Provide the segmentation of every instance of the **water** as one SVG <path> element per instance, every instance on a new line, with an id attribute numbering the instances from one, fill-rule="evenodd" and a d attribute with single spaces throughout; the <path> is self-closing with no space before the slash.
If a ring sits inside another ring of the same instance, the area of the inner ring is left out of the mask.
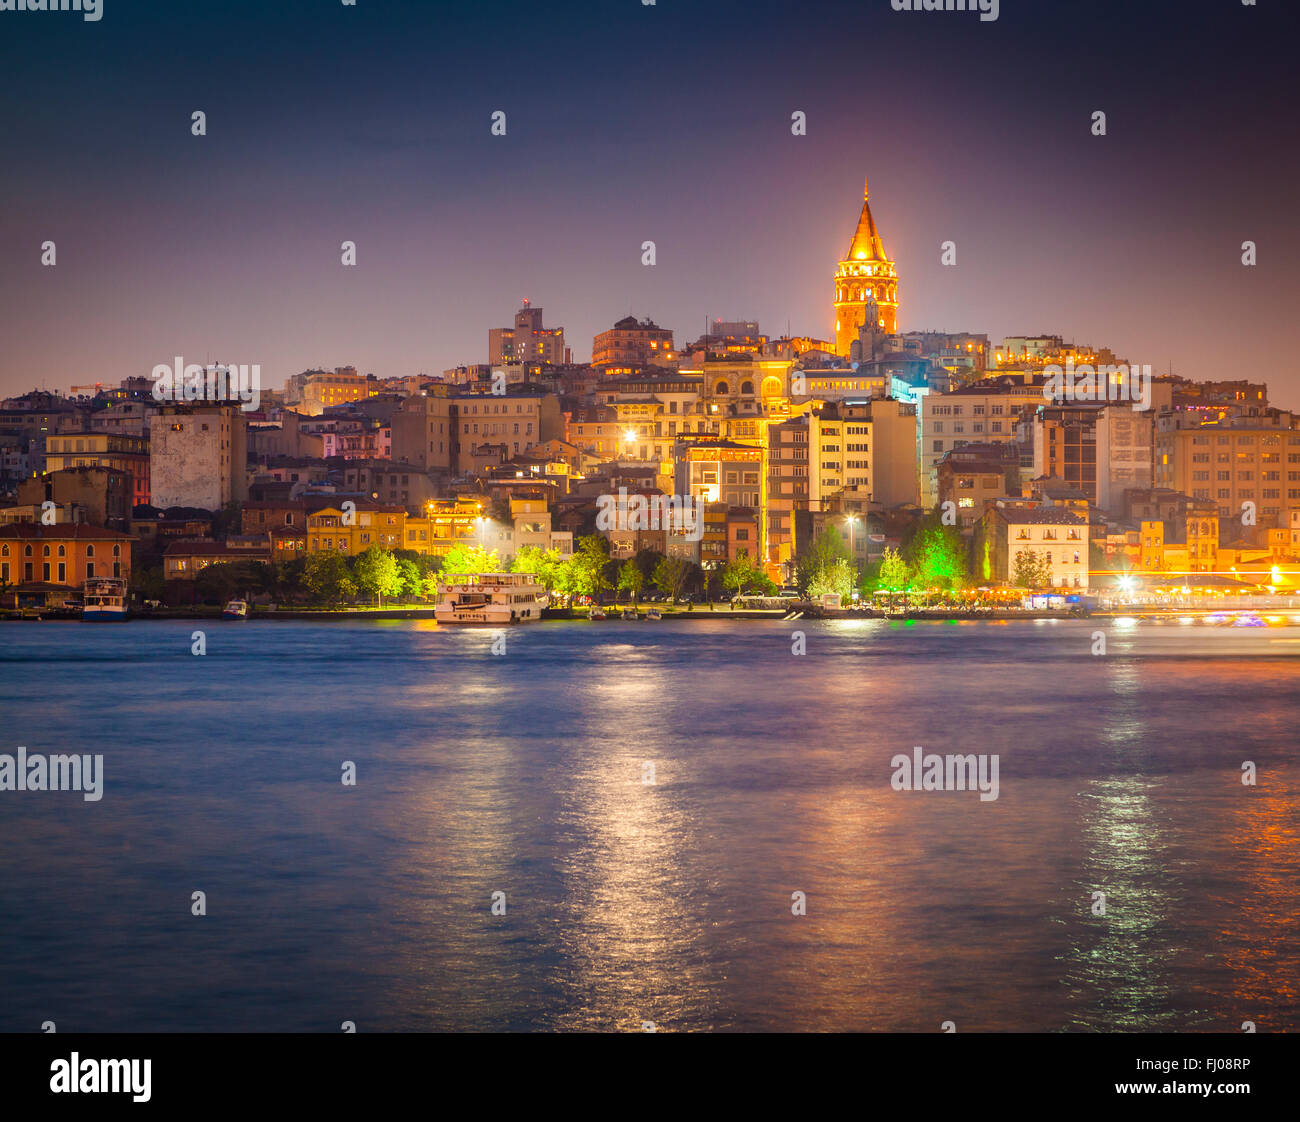
<path id="1" fill-rule="evenodd" d="M 72 793 L 0 792 L 0 1030 L 217 1031 L 437 1030 L 714 1029 L 935 1031 L 948 1019 L 961 1031 L 1152 1030 L 1275 1030 L 1300 1028 L 1300 852 L 1296 731 L 1300 724 L 1300 627 L 1216 628 L 1199 624 L 756 622 L 723 619 L 674 623 L 546 623 L 509 631 L 505 657 L 491 655 L 492 633 L 404 621 L 207 623 L 207 656 L 191 656 L 192 622 L 0 625 L 0 752 L 103 752 L 106 782 L 98 804 Z M 891 790 L 891 757 L 913 749 L 1000 755 L 1000 796 Z M 1242 761 L 1258 765 L 1259 786 L 1242 786 Z M 807 655 L 791 655 L 792 629 L 807 633 Z M 356 762 L 357 787 L 340 783 L 342 761 Z M 191 916 L 193 891 L 206 892 L 207 916 Z M 807 916 L 791 915 L 792 892 L 806 892 Z M 1097 629 L 1108 632 L 1108 654 L 1090 653 Z M 1093 892 L 1106 893 L 1106 917 L 1091 914 Z M 506 915 L 491 915 L 492 893 L 505 892 Z"/>

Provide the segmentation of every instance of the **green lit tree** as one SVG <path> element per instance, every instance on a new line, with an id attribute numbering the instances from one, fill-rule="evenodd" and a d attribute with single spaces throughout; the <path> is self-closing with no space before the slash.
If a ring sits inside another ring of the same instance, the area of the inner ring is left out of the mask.
<path id="1" fill-rule="evenodd" d="M 495 572 L 501 572 L 502 566 L 497 551 L 487 551 L 476 545 L 466 547 L 464 543 L 456 542 L 442 558 L 441 571 L 444 576 L 449 578 L 456 575 Z"/>
<path id="2" fill-rule="evenodd" d="M 741 551 L 735 559 L 727 563 L 722 570 L 721 581 L 723 587 L 735 596 L 740 596 L 750 592 L 774 595 L 777 590 L 775 585 L 762 569 L 751 560 L 747 551 Z"/>
<path id="3" fill-rule="evenodd" d="M 618 585 L 619 591 L 628 591 L 633 604 L 637 602 L 644 579 L 643 575 L 633 559 L 627 559 L 619 570 Z"/>
<path id="4" fill-rule="evenodd" d="M 381 606 L 384 596 L 397 596 L 402 591 L 403 581 L 398 561 L 388 549 L 379 545 L 372 545 L 354 559 L 352 567 L 352 577 L 360 592 L 373 595 Z"/>
<path id="5" fill-rule="evenodd" d="M 854 587 L 854 571 L 849 561 L 841 557 L 830 561 L 809 582 L 807 593 L 810 598 L 819 599 L 826 594 L 838 594 L 844 599 L 850 598 Z"/>
<path id="6" fill-rule="evenodd" d="M 909 588 L 912 580 L 909 566 L 896 549 L 887 548 L 881 558 L 878 585 L 880 589 L 887 591 L 903 591 Z"/>
<path id="7" fill-rule="evenodd" d="M 605 571 L 610 562 L 608 542 L 602 535 L 586 535 L 579 539 L 578 546 L 568 564 L 570 568 L 570 590 L 572 595 L 595 597 L 602 591 L 612 587 Z"/>
<path id="8" fill-rule="evenodd" d="M 912 569 L 914 584 L 923 589 L 935 588 L 946 591 L 960 589 L 967 580 L 967 551 L 965 541 L 956 527 L 943 525 L 937 516 L 933 515 L 923 522 L 912 537 L 904 554 Z"/>
<path id="9" fill-rule="evenodd" d="M 571 579 L 568 562 L 564 561 L 557 550 L 545 550 L 531 546 L 523 546 L 518 552 L 512 564 L 512 571 L 530 574 L 550 592 L 567 595 Z"/>
<path id="10" fill-rule="evenodd" d="M 827 526 L 813 538 L 804 552 L 796 560 L 796 581 L 801 591 L 807 592 L 815 578 L 823 577 L 836 561 L 842 560 L 852 568 L 852 558 L 846 541 L 835 528 Z"/>

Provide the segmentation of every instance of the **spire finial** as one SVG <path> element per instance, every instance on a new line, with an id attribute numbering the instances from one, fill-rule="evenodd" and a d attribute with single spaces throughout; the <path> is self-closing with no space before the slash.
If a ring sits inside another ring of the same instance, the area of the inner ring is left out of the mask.
<path id="1" fill-rule="evenodd" d="M 869 200 L 869 180 L 864 177 L 864 201 Z"/>

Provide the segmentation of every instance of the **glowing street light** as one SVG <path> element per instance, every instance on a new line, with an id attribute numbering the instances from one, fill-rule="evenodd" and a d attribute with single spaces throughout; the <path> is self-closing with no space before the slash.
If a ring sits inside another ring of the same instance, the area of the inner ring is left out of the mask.
<path id="1" fill-rule="evenodd" d="M 850 541 L 850 551 L 854 561 L 855 568 L 856 570 L 856 554 L 854 540 L 854 527 L 859 521 L 858 516 L 847 516 L 846 523 L 849 529 Z"/>

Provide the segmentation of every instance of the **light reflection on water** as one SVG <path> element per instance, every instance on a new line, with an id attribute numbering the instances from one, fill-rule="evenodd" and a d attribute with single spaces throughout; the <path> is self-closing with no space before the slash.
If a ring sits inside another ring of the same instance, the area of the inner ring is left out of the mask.
<path id="1" fill-rule="evenodd" d="M 1094 621 L 1037 624 L 751 623 L 723 619 L 677 623 L 544 624 L 508 632 L 505 657 L 491 655 L 491 632 L 402 623 L 211 625 L 206 659 L 189 656 L 190 624 L 8 625 L 0 633 L 0 697 L 12 752 L 103 751 L 108 789 L 98 805 L 68 795 L 0 793 L 0 966 L 6 979 L 0 1029 L 28 1031 L 50 1018 L 62 1029 L 316 1029 L 530 1029 L 780 1029 L 987 1030 L 1237 1030 L 1244 1019 L 1265 1030 L 1297 1027 L 1298 773 L 1295 760 L 1300 628 L 1222 629 L 1139 625 L 1108 629 L 1109 655 L 1091 655 Z M 1001 796 L 891 791 L 889 758 L 912 748 L 1000 754 Z M 209 916 L 189 916 L 190 891 L 208 892 Z M 340 786 L 341 761 L 357 762 L 359 786 Z M 1242 760 L 1259 766 L 1259 786 L 1241 786 Z M 793 628 L 807 632 L 808 655 L 790 655 Z M 808 915 L 791 915 L 793 891 L 807 893 Z M 1106 917 L 1092 915 L 1092 892 L 1106 892 Z M 489 914 L 495 891 L 506 893 L 506 916 Z"/>

